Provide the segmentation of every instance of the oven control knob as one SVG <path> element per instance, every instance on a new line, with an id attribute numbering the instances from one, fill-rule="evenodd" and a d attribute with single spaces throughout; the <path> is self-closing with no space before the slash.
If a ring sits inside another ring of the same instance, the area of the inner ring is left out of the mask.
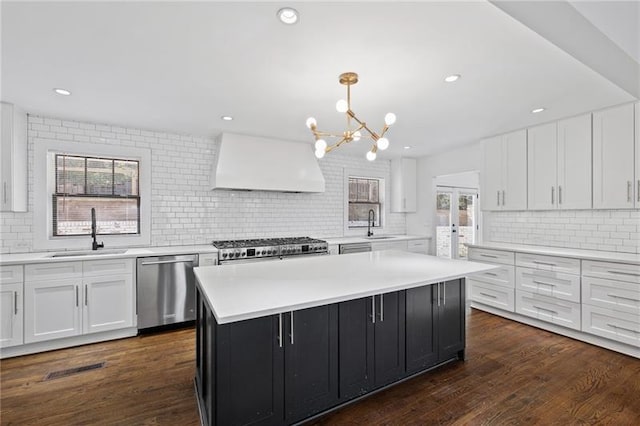
<path id="1" fill-rule="evenodd" d="M 241 256 L 244 257 L 246 256 L 246 252 L 242 252 Z"/>
<path id="2" fill-rule="evenodd" d="M 227 253 L 223 253 L 222 256 L 223 259 L 227 257 Z"/>

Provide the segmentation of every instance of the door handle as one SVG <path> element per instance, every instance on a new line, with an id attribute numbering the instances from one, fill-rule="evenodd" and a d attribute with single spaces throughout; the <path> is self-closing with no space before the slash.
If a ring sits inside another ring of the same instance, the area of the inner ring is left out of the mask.
<path id="1" fill-rule="evenodd" d="M 446 306 L 446 283 L 444 282 L 442 283 L 443 291 L 443 306 Z"/>
<path id="2" fill-rule="evenodd" d="M 279 347 L 281 348 L 283 347 L 282 336 L 282 314 L 278 314 L 278 334 L 277 338 Z"/>
<path id="3" fill-rule="evenodd" d="M 631 329 L 623 327 L 613 324 L 607 323 L 608 326 L 613 328 L 622 330 L 630 332 L 637 334 L 640 334 L 640 331 L 638 331 Z"/>
<path id="4" fill-rule="evenodd" d="M 437 294 L 438 308 L 440 305 L 440 283 L 437 283 Z"/>
<path id="5" fill-rule="evenodd" d="M 293 345 L 294 343 L 294 314 L 292 310 L 290 313 L 290 344 Z"/>
<path id="6" fill-rule="evenodd" d="M 371 310 L 372 314 L 371 315 L 372 319 L 372 323 L 375 324 L 375 296 L 371 296 Z"/>
<path id="7" fill-rule="evenodd" d="M 88 306 L 88 287 L 85 283 L 85 287 L 84 302 L 85 306 Z"/>
<path id="8" fill-rule="evenodd" d="M 632 189 L 632 183 L 631 181 L 627 181 L 627 202 L 631 202 L 632 200 L 632 193 L 631 195 Z"/>
<path id="9" fill-rule="evenodd" d="M 7 202 L 7 181 L 3 182 L 3 204 L 6 204 Z"/>
<path id="10" fill-rule="evenodd" d="M 500 206 L 500 192 L 498 189 L 497 194 L 497 206 Z"/>
<path id="11" fill-rule="evenodd" d="M 551 204 L 553 205 L 555 203 L 554 194 L 554 187 L 551 187 Z"/>
<path id="12" fill-rule="evenodd" d="M 384 296 L 382 293 L 380 296 L 380 321 L 383 322 L 384 320 Z"/>
<path id="13" fill-rule="evenodd" d="M 502 204 L 504 207 L 505 203 L 505 190 L 502 190 Z"/>
<path id="14" fill-rule="evenodd" d="M 76 307 L 80 306 L 79 305 L 79 300 L 78 287 L 76 284 L 75 289 L 76 303 Z"/>
<path id="15" fill-rule="evenodd" d="M 14 293 L 14 314 L 17 315 L 18 313 L 18 294 L 16 290 Z"/>
<path id="16" fill-rule="evenodd" d="M 637 182 L 637 202 L 639 202 L 640 204 L 640 178 Z"/>
<path id="17" fill-rule="evenodd" d="M 562 204 L 562 187 L 560 186 L 558 186 L 558 204 Z"/>

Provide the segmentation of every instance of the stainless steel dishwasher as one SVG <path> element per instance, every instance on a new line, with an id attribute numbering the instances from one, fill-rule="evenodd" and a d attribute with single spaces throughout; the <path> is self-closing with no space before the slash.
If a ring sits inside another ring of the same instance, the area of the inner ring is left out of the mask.
<path id="1" fill-rule="evenodd" d="M 137 258 L 137 303 L 138 329 L 142 330 L 186 322 L 195 320 L 195 280 L 193 267 L 198 266 L 198 255 L 193 253 L 188 255 L 178 255 Z"/>
<path id="2" fill-rule="evenodd" d="M 365 242 L 367 243 L 357 243 L 339 244 L 339 254 L 344 254 L 364 252 L 368 252 L 372 251 L 371 243 Z"/>

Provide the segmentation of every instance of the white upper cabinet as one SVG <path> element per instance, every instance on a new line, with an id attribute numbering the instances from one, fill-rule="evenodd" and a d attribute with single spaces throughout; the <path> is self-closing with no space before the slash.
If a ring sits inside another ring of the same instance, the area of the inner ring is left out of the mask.
<path id="1" fill-rule="evenodd" d="M 27 118 L 25 112 L 14 105 L 0 102 L 1 122 L 1 141 L 0 145 L 1 171 L 1 186 L 0 211 L 27 212 Z"/>
<path id="2" fill-rule="evenodd" d="M 636 103 L 635 106 L 635 207 L 640 209 L 640 103 Z"/>
<path id="3" fill-rule="evenodd" d="M 511 133 L 483 140 L 484 157 L 483 184 L 482 209 L 487 210 L 525 210 L 527 206 L 527 137 L 526 130 L 521 130 Z"/>
<path id="4" fill-rule="evenodd" d="M 556 122 L 528 128 L 528 209 L 533 210 L 570 209 L 586 209 L 591 208 L 591 115 L 588 114 Z"/>
<path id="5" fill-rule="evenodd" d="M 400 158 L 391 161 L 391 182 L 392 186 L 391 193 L 391 212 L 416 212 L 417 202 L 417 190 L 416 159 L 410 158 Z"/>
<path id="6" fill-rule="evenodd" d="M 634 155 L 634 104 L 628 104 L 593 113 L 593 207 L 601 209 L 632 208 L 637 205 L 637 196 L 634 192 L 635 166 Z"/>

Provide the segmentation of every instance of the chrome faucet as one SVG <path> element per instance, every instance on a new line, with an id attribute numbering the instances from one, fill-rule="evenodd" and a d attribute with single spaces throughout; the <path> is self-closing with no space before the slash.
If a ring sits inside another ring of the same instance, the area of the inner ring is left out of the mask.
<path id="1" fill-rule="evenodd" d="M 374 225 L 375 217 L 375 213 L 373 209 L 370 209 L 368 213 L 368 228 L 367 235 L 368 237 L 373 236 L 373 232 L 371 229 Z"/>
<path id="2" fill-rule="evenodd" d="M 93 240 L 92 243 L 92 250 L 98 250 L 96 249 L 101 248 L 105 247 L 103 242 L 99 243 L 97 242 L 96 237 L 96 232 L 97 228 L 96 221 L 96 215 L 95 208 L 91 208 L 91 235 Z"/>

